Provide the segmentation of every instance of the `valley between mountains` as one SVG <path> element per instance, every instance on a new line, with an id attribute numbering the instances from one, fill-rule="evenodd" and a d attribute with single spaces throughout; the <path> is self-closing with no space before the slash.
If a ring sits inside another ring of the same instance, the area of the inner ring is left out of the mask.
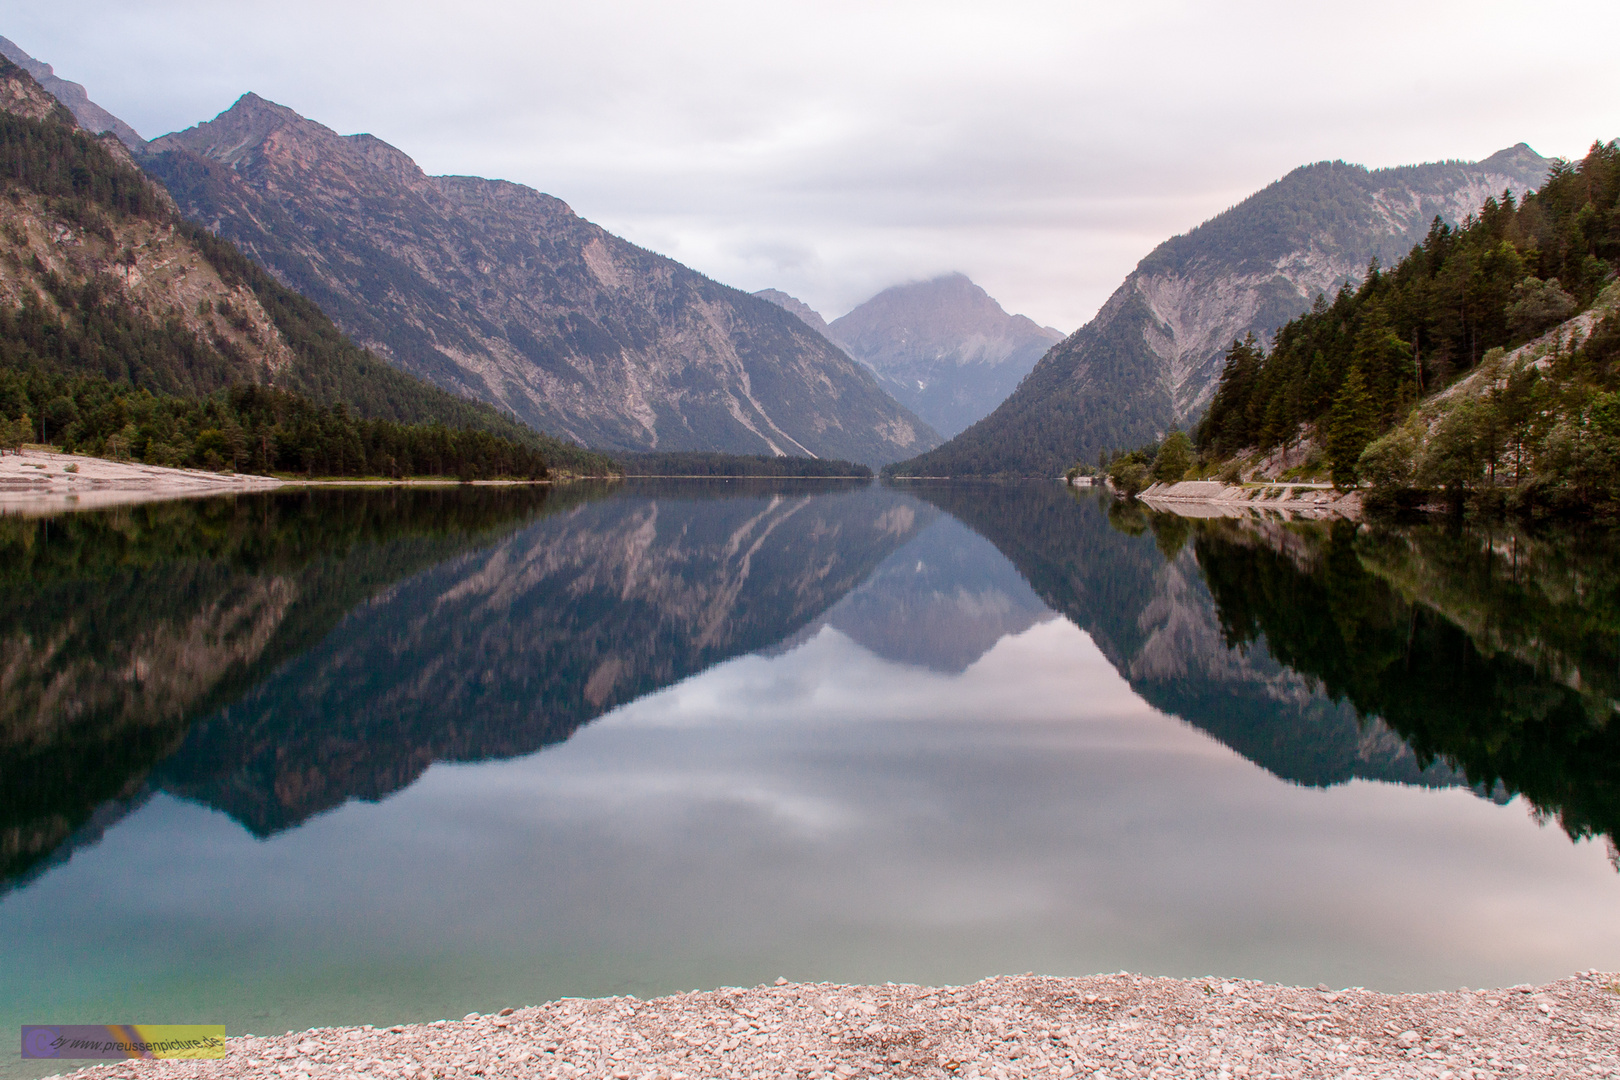
<path id="1" fill-rule="evenodd" d="M 314 302 L 373 368 L 490 408 L 475 424 L 543 432 L 555 458 L 567 444 L 615 454 L 692 452 L 836 459 L 881 468 L 894 477 L 1051 477 L 1101 454 L 1155 443 L 1172 429 L 1193 427 L 1210 407 L 1228 345 L 1252 332 L 1259 347 L 1317 299 L 1363 282 L 1371 266 L 1396 264 L 1438 219 L 1454 228 L 1500 194 L 1534 191 L 1555 164 L 1521 143 L 1484 159 L 1372 170 L 1340 161 L 1306 165 L 1147 255 L 1090 322 L 1070 334 L 1009 311 L 961 272 L 895 285 L 832 320 L 780 289 L 744 293 L 579 218 L 562 199 L 504 180 L 426 174 L 405 152 L 367 134 L 344 135 L 250 92 L 212 120 L 149 141 L 9 40 L 0 48 L 61 102 L 60 119 L 108 135 L 102 144 L 158 181 L 170 206 L 268 272 L 264 279 Z M 153 277 L 140 255 L 163 241 L 131 232 L 94 259 L 98 296 L 161 322 L 165 311 L 222 355 L 224 368 L 185 391 L 204 394 L 221 381 L 271 382 L 295 369 L 262 298 L 227 274 L 198 302 L 196 280 L 166 293 L 172 259 Z M 17 228 L 50 269 L 76 234 L 22 192 Z M 307 371 L 295 381 L 373 415 L 351 370 L 340 378 Z M 0 283 L 10 304 L 51 291 L 22 272 Z M 117 265 L 119 243 L 136 262 Z"/>

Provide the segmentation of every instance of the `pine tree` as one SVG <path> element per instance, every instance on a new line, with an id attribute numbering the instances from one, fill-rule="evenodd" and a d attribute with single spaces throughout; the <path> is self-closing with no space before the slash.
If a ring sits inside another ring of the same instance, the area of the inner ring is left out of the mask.
<path id="1" fill-rule="evenodd" d="M 1362 452 L 1377 434 L 1377 409 L 1359 367 L 1353 365 L 1342 384 L 1329 412 L 1325 442 L 1335 486 L 1342 489 L 1354 487 L 1357 482 L 1357 462 Z"/>

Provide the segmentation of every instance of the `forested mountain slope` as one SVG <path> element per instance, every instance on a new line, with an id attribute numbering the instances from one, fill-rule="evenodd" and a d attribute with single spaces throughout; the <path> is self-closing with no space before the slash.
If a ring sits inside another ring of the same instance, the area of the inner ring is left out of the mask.
<path id="1" fill-rule="evenodd" d="M 116 453 L 143 456 L 155 444 L 162 464 L 193 464 L 194 438 L 175 428 L 179 414 L 197 411 L 189 402 L 235 386 L 278 387 L 274 402 L 287 421 L 296 410 L 311 423 L 353 426 L 349 415 L 378 422 L 434 423 L 479 430 L 578 467 L 593 459 L 544 437 L 483 404 L 460 399 L 391 368 L 351 344 L 313 304 L 278 283 L 229 244 L 182 219 L 165 191 L 137 168 L 112 135 L 93 137 L 21 67 L 0 59 L 0 315 L 0 419 L 9 441 L 31 437 L 104 453 L 106 438 L 117 436 Z M 534 472 L 533 458 L 525 458 L 524 475 Z"/>
<path id="2" fill-rule="evenodd" d="M 1140 445 L 1199 418 L 1214 392 L 1227 345 L 1251 332 L 1264 344 L 1276 328 L 1308 308 L 1314 297 L 1360 278 L 1373 258 L 1392 263 L 1423 238 L 1435 216 L 1456 225 L 1506 188 L 1521 193 L 1540 184 L 1550 163 L 1522 144 L 1475 163 L 1453 162 L 1375 170 L 1334 161 L 1302 167 L 1197 228 L 1160 245 L 1140 263 L 1094 318 L 1047 354 L 1018 388 L 996 411 L 940 448 L 895 468 L 900 475 L 1058 475 L 1077 460 L 1092 461 L 1100 451 Z"/>
<path id="3" fill-rule="evenodd" d="M 1310 438 L 1326 453 L 1335 481 L 1345 487 L 1364 477 L 1382 488 L 1449 488 L 1458 498 L 1467 489 L 1521 489 L 1526 498 L 1583 505 L 1620 500 L 1620 247 L 1620 145 L 1596 142 L 1582 161 L 1557 164 L 1539 191 L 1523 199 L 1492 199 L 1459 230 L 1436 221 L 1422 243 L 1400 262 L 1282 327 L 1269 354 L 1257 342 L 1239 342 L 1230 347 L 1215 400 L 1198 430 L 1198 444 L 1209 463 Z"/>
<path id="4" fill-rule="evenodd" d="M 428 177 L 405 154 L 369 135 L 343 136 L 250 93 L 211 122 L 152 141 L 142 163 L 167 185 L 187 216 L 237 243 L 287 283 L 319 303 L 345 330 L 394 364 L 441 386 L 497 404 L 537 427 L 590 445 L 629 450 L 703 450 L 838 457 L 879 465 L 936 445 L 938 436 L 881 390 L 872 375 L 789 313 L 618 238 L 574 214 L 562 201 L 516 184 L 470 177 Z"/>

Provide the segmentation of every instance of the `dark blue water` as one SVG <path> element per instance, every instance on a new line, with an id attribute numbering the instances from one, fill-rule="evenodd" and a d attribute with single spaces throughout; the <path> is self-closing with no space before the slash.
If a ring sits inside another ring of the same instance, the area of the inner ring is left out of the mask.
<path id="1" fill-rule="evenodd" d="M 1075 497 L 1058 485 L 905 488 L 690 483 L 560 491 L 325 492 L 171 504 L 0 525 L 0 855 L 0 1022 L 225 1022 L 232 1033 L 427 1019 L 572 995 L 661 992 L 773 980 L 960 982 L 1002 972 L 1210 974 L 1397 990 L 1518 983 L 1620 964 L 1620 878 L 1612 864 L 1620 752 L 1610 731 L 1620 665 L 1609 539 L 1601 534 L 1182 521 Z"/>

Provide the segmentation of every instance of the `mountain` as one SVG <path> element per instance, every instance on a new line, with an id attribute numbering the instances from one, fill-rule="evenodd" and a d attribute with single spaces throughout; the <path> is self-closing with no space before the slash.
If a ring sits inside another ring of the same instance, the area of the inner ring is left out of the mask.
<path id="1" fill-rule="evenodd" d="M 81 127 L 92 133 L 111 132 L 128 148 L 133 150 L 144 145 L 145 141 L 131 126 L 90 100 L 84 85 L 64 80 L 56 76 L 51 65 L 35 59 L 8 39 L 0 36 L 0 55 L 27 71 L 44 89 L 67 107 Z"/>
<path id="2" fill-rule="evenodd" d="M 544 450 L 549 459 L 585 471 L 599 471 L 610 463 L 544 437 L 486 405 L 459 398 L 383 364 L 354 345 L 311 303 L 282 285 L 227 242 L 183 220 L 165 190 L 138 169 L 122 144 L 110 134 L 91 136 L 80 129 L 72 114 L 21 67 L 0 58 L 0 220 L 0 368 L 23 373 L 35 392 L 66 378 L 110 393 L 119 384 L 188 400 L 243 384 L 277 387 L 321 407 L 343 406 L 361 418 L 477 429 Z M 0 421 L 42 412 L 8 392 L 0 397 Z M 51 401 L 51 407 L 71 419 L 77 404 Z"/>
<path id="3" fill-rule="evenodd" d="M 1205 463 L 1228 475 L 1288 456 L 1321 461 L 1341 489 L 1371 480 L 1370 499 L 1425 499 L 1420 490 L 1445 488 L 1454 502 L 1471 489 L 1519 507 L 1590 513 L 1595 504 L 1620 500 L 1620 432 L 1607 420 L 1620 367 L 1620 227 L 1620 139 L 1594 142 L 1583 159 L 1558 163 L 1538 190 L 1519 199 L 1487 200 L 1479 214 L 1458 230 L 1437 224 L 1407 257 L 1281 327 L 1268 354 L 1241 343 L 1229 351 L 1216 393 L 1196 435 Z"/>
<path id="4" fill-rule="evenodd" d="M 560 200 L 514 183 L 461 176 L 428 177 L 407 155 L 370 135 L 344 136 L 250 93 L 212 121 L 152 141 L 142 163 L 167 186 L 187 216 L 235 242 L 284 282 L 317 302 L 345 330 L 388 361 L 447 389 L 493 403 L 540 429 L 590 445 L 621 450 L 702 450 L 835 457 L 879 465 L 937 445 L 938 435 L 885 394 L 871 374 L 791 314 L 610 234 L 576 215 Z"/>
<path id="5" fill-rule="evenodd" d="M 1168 240 L 1143 259 L 1092 320 L 1050 351 L 1002 406 L 943 446 L 895 468 L 897 475 L 1058 475 L 1077 460 L 1092 461 L 1100 451 L 1139 446 L 1198 419 L 1215 391 L 1227 346 L 1251 331 L 1265 344 L 1274 330 L 1310 307 L 1315 297 L 1361 279 L 1372 259 L 1392 264 L 1424 238 L 1434 217 L 1458 223 L 1507 188 L 1519 193 L 1540 185 L 1552 163 L 1521 143 L 1477 163 L 1451 162 L 1375 170 L 1336 161 L 1302 167 L 1183 236 Z"/>
<path id="6" fill-rule="evenodd" d="M 1021 315 L 1009 315 L 985 291 L 959 272 L 930 280 L 891 287 L 833 322 L 828 332 L 847 352 L 873 369 L 886 390 L 948 438 L 988 414 L 1007 398 L 1046 352 L 1065 335 Z"/>
<path id="7" fill-rule="evenodd" d="M 823 316 L 808 304 L 789 294 L 780 290 L 770 288 L 756 291 L 752 295 L 768 301 L 798 317 L 818 333 L 836 343 Z"/>

